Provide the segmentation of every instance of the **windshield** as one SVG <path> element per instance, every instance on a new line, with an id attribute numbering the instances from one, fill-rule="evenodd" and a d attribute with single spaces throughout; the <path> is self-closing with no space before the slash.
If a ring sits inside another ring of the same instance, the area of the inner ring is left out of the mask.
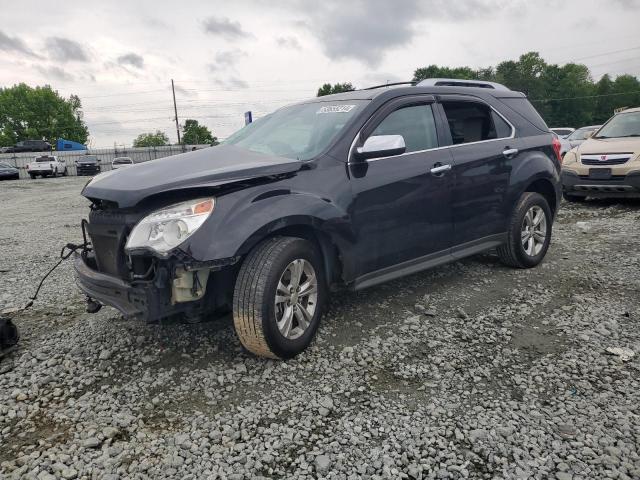
<path id="1" fill-rule="evenodd" d="M 588 128 L 582 128 L 577 130 L 567 137 L 568 140 L 586 140 L 589 133 L 590 133 L 598 129 L 600 127 L 592 127 Z"/>
<path id="2" fill-rule="evenodd" d="M 0 168 L 15 168 L 10 165 L 5 163 L 0 163 Z"/>
<path id="3" fill-rule="evenodd" d="M 36 162 L 46 162 L 55 161 L 55 159 L 54 157 L 42 156 L 43 157 L 38 157 L 36 158 Z"/>
<path id="4" fill-rule="evenodd" d="M 368 101 L 364 100 L 350 100 L 348 101 L 320 102 L 285 107 L 252 123 L 230 136 L 224 143 L 233 145 L 260 153 L 280 156 L 293 159 L 306 160 L 310 159 L 322 152 L 338 134 L 344 126 Z"/>
<path id="5" fill-rule="evenodd" d="M 132 162 L 133 161 L 129 158 L 117 158 L 112 162 L 115 164 L 131 164 Z"/>
<path id="6" fill-rule="evenodd" d="M 640 136 L 640 111 L 635 111 L 637 112 L 620 113 L 611 118 L 597 133 L 593 138 L 611 138 L 632 137 L 636 137 Z"/>
<path id="7" fill-rule="evenodd" d="M 97 158 L 98 157 L 89 155 L 87 156 L 81 157 L 79 160 L 80 162 L 84 162 L 97 163 Z"/>

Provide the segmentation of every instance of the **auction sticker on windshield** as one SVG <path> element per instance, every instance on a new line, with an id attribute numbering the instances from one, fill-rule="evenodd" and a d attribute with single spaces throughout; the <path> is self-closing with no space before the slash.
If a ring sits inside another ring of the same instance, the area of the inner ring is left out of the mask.
<path id="1" fill-rule="evenodd" d="M 329 106 L 323 106 L 315 113 L 319 114 L 326 113 L 347 113 L 357 106 L 355 105 L 331 105 Z"/>

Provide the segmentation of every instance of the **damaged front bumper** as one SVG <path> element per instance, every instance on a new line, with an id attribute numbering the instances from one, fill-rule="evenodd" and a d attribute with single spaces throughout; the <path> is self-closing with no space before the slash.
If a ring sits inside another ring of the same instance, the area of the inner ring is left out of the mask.
<path id="1" fill-rule="evenodd" d="M 229 303 L 228 295 L 233 284 L 234 274 L 232 266 L 238 259 L 234 257 L 220 261 L 188 263 L 179 262 L 175 260 L 156 268 L 154 274 L 151 278 L 129 282 L 110 274 L 98 272 L 92 252 L 74 253 L 74 267 L 76 282 L 81 291 L 88 297 L 101 304 L 111 306 L 128 318 L 136 317 L 150 323 L 179 313 L 194 318 L 223 307 Z"/>
<path id="2" fill-rule="evenodd" d="M 77 286 L 88 296 L 101 303 L 115 308 L 127 317 L 141 317 L 148 321 L 154 321 L 171 314 L 170 295 L 167 299 L 166 287 L 160 289 L 152 283 L 136 285 L 126 282 L 117 277 L 96 271 L 88 265 L 85 255 L 76 253 L 74 259 L 74 267 Z"/>

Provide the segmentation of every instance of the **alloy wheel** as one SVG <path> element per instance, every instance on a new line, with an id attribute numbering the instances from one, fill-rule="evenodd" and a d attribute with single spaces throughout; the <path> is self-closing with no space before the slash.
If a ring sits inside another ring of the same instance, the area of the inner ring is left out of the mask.
<path id="1" fill-rule="evenodd" d="M 277 326 L 281 334 L 290 341 L 296 339 L 303 335 L 311 323 L 317 307 L 318 287 L 318 280 L 314 269 L 311 263 L 304 259 L 295 259 L 285 269 L 278 282 L 275 298 L 275 310 Z"/>
<path id="2" fill-rule="evenodd" d="M 523 248 L 526 254 L 533 257 L 539 254 L 544 247 L 546 241 L 547 231 L 547 219 L 544 211 L 540 206 L 534 205 L 526 212 L 522 223 L 521 238 Z"/>

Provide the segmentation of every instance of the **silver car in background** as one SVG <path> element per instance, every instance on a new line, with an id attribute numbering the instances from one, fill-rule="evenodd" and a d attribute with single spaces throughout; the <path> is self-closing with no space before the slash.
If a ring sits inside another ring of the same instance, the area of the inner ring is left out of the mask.
<path id="1" fill-rule="evenodd" d="M 575 131 L 575 129 L 571 127 L 553 127 L 555 128 L 550 128 L 551 132 L 557 134 L 559 138 L 565 138 L 571 134 Z"/>
<path id="2" fill-rule="evenodd" d="M 128 167 L 134 164 L 133 160 L 129 157 L 116 157 L 112 162 L 112 169 L 117 169 L 121 168 Z"/>
<path id="3" fill-rule="evenodd" d="M 590 138 L 593 133 L 599 129 L 602 125 L 594 125 L 582 127 L 576 130 L 565 139 L 570 143 L 572 148 L 576 147 L 583 143 L 586 139 Z"/>
<path id="4" fill-rule="evenodd" d="M 566 153 L 572 148 L 570 143 L 568 140 L 563 137 L 552 131 L 553 136 L 558 139 L 560 143 L 560 157 L 563 158 Z"/>

